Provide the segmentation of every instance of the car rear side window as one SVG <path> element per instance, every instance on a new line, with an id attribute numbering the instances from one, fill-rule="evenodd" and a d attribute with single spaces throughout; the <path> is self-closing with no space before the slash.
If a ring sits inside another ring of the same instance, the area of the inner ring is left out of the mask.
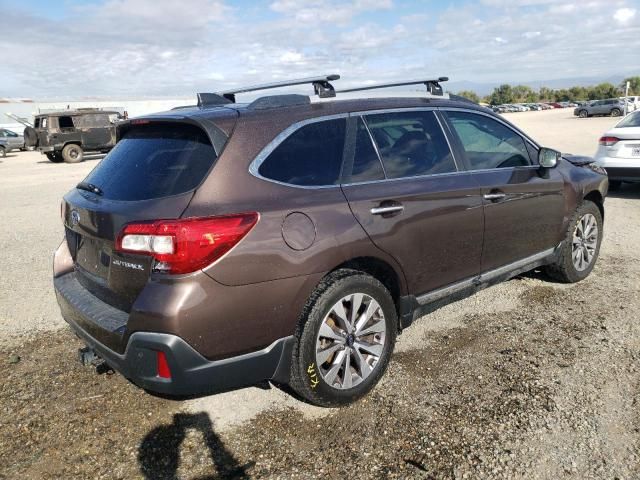
<path id="1" fill-rule="evenodd" d="M 204 131 L 195 126 L 183 124 L 152 124 L 135 126 L 127 132 L 111 151 L 88 176 L 85 181 L 93 184 L 102 190 L 104 198 L 116 200 L 130 201 L 151 199 L 181 194 L 194 189 L 201 183 L 217 158 L 216 152 Z"/>
<path id="2" fill-rule="evenodd" d="M 468 161 L 472 170 L 478 170 L 527 166 L 531 164 L 528 151 L 523 138 L 511 129 L 499 122 L 486 116 L 473 113 L 454 111 L 450 111 L 446 114 L 464 149 Z"/>
<path id="3" fill-rule="evenodd" d="M 345 137 L 346 119 L 335 119 L 315 122 L 301 127 L 289 136 L 273 150 L 260 166 L 258 170 L 259 174 L 268 179 L 290 184 L 304 186 L 324 186 L 338 184 L 342 165 Z"/>
<path id="4" fill-rule="evenodd" d="M 398 178 L 434 174 L 448 173 L 457 171 L 454 160 L 443 132 L 433 112 L 429 111 L 410 111 L 412 112 L 389 113 L 370 115 L 365 117 L 367 124 L 380 153 L 387 178 Z"/>

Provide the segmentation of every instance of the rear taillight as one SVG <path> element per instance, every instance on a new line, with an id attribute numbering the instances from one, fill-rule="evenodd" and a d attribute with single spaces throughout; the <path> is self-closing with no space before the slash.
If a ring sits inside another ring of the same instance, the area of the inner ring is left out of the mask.
<path id="1" fill-rule="evenodd" d="M 192 218 L 176 220 L 164 220 L 126 224 L 116 240 L 116 251 L 153 256 L 155 260 L 154 270 L 175 274 L 190 273 L 210 265 L 230 250 L 251 230 L 258 220 L 258 213 L 253 212 L 234 215 L 200 218 Z"/>
<path id="2" fill-rule="evenodd" d="M 607 146 L 612 146 L 616 144 L 620 139 L 616 137 L 610 136 L 602 136 L 599 141 L 600 145 Z"/>

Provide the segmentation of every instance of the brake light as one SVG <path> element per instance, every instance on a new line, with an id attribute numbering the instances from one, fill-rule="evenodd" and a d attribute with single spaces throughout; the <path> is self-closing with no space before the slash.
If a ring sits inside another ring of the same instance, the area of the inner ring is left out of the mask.
<path id="1" fill-rule="evenodd" d="M 232 215 L 174 220 L 164 220 L 127 224 L 118 236 L 115 249 L 120 252 L 127 252 L 152 256 L 156 262 L 154 270 L 175 274 L 190 273 L 210 265 L 234 247 L 252 228 L 257 223 L 259 216 L 256 212 Z"/>
<path id="2" fill-rule="evenodd" d="M 167 379 L 171 379 L 171 374 L 169 366 L 167 360 L 165 352 L 161 351 L 156 351 L 157 367 L 157 376 L 161 378 Z"/>
<path id="3" fill-rule="evenodd" d="M 599 143 L 604 146 L 612 146 L 616 144 L 620 139 L 616 137 L 608 136 L 604 136 L 600 138 Z"/>

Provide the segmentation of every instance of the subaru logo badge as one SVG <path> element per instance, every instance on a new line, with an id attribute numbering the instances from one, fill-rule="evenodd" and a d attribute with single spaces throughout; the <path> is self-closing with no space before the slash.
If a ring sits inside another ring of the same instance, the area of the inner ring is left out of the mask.
<path id="1" fill-rule="evenodd" d="M 71 213 L 70 218 L 71 216 L 71 222 L 73 226 L 78 225 L 78 224 L 80 220 L 80 215 L 78 211 L 74 210 L 72 210 Z"/>

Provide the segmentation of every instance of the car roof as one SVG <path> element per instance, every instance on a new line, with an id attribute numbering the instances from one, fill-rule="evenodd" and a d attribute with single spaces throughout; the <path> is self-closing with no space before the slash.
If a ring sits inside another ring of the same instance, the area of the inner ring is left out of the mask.
<path id="1" fill-rule="evenodd" d="M 274 115 L 281 116 L 291 115 L 292 118 L 309 118 L 358 112 L 427 107 L 453 107 L 470 109 L 492 113 L 490 109 L 467 100 L 430 97 L 384 97 L 347 99 L 313 102 L 307 104 L 290 106 L 278 106 L 257 109 L 251 108 L 251 103 L 233 103 L 221 105 L 199 107 L 193 106 L 179 107 L 169 111 L 144 116 L 139 118 L 173 118 L 178 119 L 182 118 L 195 117 L 202 119 L 213 119 L 223 112 L 235 111 L 241 117 L 269 117 Z"/>
<path id="2" fill-rule="evenodd" d="M 88 114 L 94 114 L 98 113 L 109 114 L 119 114 L 120 112 L 113 110 L 88 109 L 86 110 L 67 110 L 51 112 L 43 113 L 37 115 L 34 117 L 48 117 L 55 116 L 53 117 L 62 116 L 74 116 Z"/>

